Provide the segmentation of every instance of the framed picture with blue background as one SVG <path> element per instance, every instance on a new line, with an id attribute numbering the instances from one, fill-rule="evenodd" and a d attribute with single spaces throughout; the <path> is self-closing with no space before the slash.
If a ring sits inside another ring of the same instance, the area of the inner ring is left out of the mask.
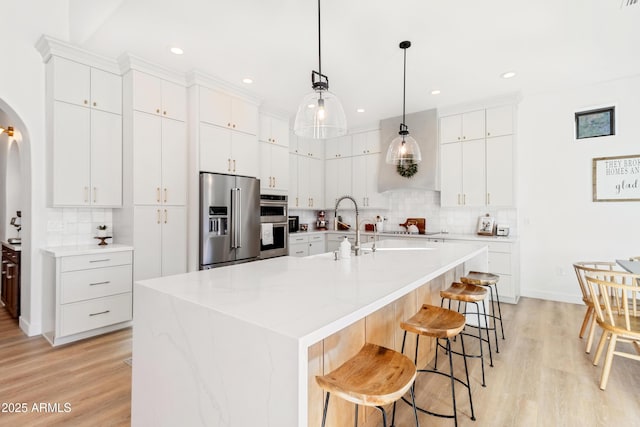
<path id="1" fill-rule="evenodd" d="M 593 109 L 586 111 L 576 112 L 575 116 L 576 140 L 599 137 L 615 135 L 615 105 L 603 108 Z"/>

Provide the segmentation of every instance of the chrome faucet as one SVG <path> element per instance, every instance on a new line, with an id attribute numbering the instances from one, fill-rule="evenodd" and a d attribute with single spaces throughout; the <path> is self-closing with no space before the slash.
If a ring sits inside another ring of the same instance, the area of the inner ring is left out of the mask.
<path id="1" fill-rule="evenodd" d="M 356 218 L 356 227 L 355 225 L 356 233 L 356 238 L 354 247 L 354 251 L 356 256 L 360 255 L 360 242 L 359 211 L 358 206 L 356 201 L 353 197 L 345 195 L 341 197 L 336 201 L 335 210 L 335 221 L 337 221 L 338 216 L 337 214 L 339 205 L 342 200 L 347 199 L 351 200 L 355 206 Z"/>

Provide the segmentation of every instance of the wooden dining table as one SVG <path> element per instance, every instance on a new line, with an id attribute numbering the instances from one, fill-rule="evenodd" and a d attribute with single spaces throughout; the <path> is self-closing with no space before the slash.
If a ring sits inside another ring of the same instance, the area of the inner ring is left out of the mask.
<path id="1" fill-rule="evenodd" d="M 616 264 L 617 263 L 626 270 L 631 273 L 636 274 L 640 274 L 640 261 L 630 260 L 625 260 L 619 259 L 621 260 L 616 260 Z"/>

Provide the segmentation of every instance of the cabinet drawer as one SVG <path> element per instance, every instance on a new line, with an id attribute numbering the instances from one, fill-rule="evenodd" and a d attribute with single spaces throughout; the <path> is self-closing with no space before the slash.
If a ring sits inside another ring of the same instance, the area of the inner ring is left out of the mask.
<path id="1" fill-rule="evenodd" d="M 308 243 L 309 239 L 309 236 L 305 235 L 301 236 L 298 235 L 292 236 L 290 234 L 289 241 L 291 245 L 302 243 Z"/>
<path id="2" fill-rule="evenodd" d="M 298 244 L 294 244 L 290 245 L 289 250 L 289 255 L 291 256 L 300 257 L 304 257 L 309 255 L 309 247 L 308 243 L 296 243 Z"/>
<path id="3" fill-rule="evenodd" d="M 511 253 L 512 250 L 511 243 L 501 242 L 489 242 L 487 243 L 489 252 L 494 252 Z"/>
<path id="4" fill-rule="evenodd" d="M 511 274 L 511 254 L 507 253 L 499 253 L 489 252 L 489 271 L 496 274 Z"/>
<path id="5" fill-rule="evenodd" d="M 61 274 L 61 303 L 65 304 L 73 302 L 96 298 L 128 292 L 132 291 L 132 266 L 130 264 L 119 266 L 95 269 L 82 270 L 66 272 Z"/>
<path id="6" fill-rule="evenodd" d="M 60 335 L 63 336 L 70 335 L 130 320 L 132 319 L 132 293 L 126 293 L 117 295 L 69 304 L 61 306 Z"/>
<path id="7" fill-rule="evenodd" d="M 108 252 L 101 254 L 95 254 L 63 257 L 61 260 L 61 272 L 98 268 L 129 264 L 132 263 L 132 251 L 124 251 L 122 252 Z"/>
<path id="8" fill-rule="evenodd" d="M 317 242 L 324 241 L 324 236 L 322 235 L 310 235 L 312 236 L 308 236 L 309 240 L 309 242 Z"/>

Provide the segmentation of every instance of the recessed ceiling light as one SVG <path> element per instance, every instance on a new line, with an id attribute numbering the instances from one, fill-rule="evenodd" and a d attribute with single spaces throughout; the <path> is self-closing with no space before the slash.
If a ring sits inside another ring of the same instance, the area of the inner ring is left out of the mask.
<path id="1" fill-rule="evenodd" d="M 441 91 L 436 89 L 437 90 L 432 90 L 431 93 L 433 95 L 437 95 L 441 93 Z"/>
<path id="2" fill-rule="evenodd" d="M 185 52 L 179 47 L 177 47 L 175 46 L 170 48 L 170 52 L 176 55 L 181 55 Z"/>
<path id="3" fill-rule="evenodd" d="M 314 104 L 309 104 L 306 106 L 310 109 L 315 108 L 316 105 Z"/>
<path id="4" fill-rule="evenodd" d="M 364 113 L 365 111 L 365 109 L 363 108 L 358 108 L 356 111 L 359 113 Z"/>
<path id="5" fill-rule="evenodd" d="M 512 71 L 508 71 L 510 72 L 506 72 L 501 75 L 502 78 L 508 79 L 513 77 L 516 76 L 516 73 Z"/>
<path id="6" fill-rule="evenodd" d="M 253 79 L 249 78 L 244 78 L 243 77 L 242 82 L 246 84 L 251 84 L 253 83 Z"/>

